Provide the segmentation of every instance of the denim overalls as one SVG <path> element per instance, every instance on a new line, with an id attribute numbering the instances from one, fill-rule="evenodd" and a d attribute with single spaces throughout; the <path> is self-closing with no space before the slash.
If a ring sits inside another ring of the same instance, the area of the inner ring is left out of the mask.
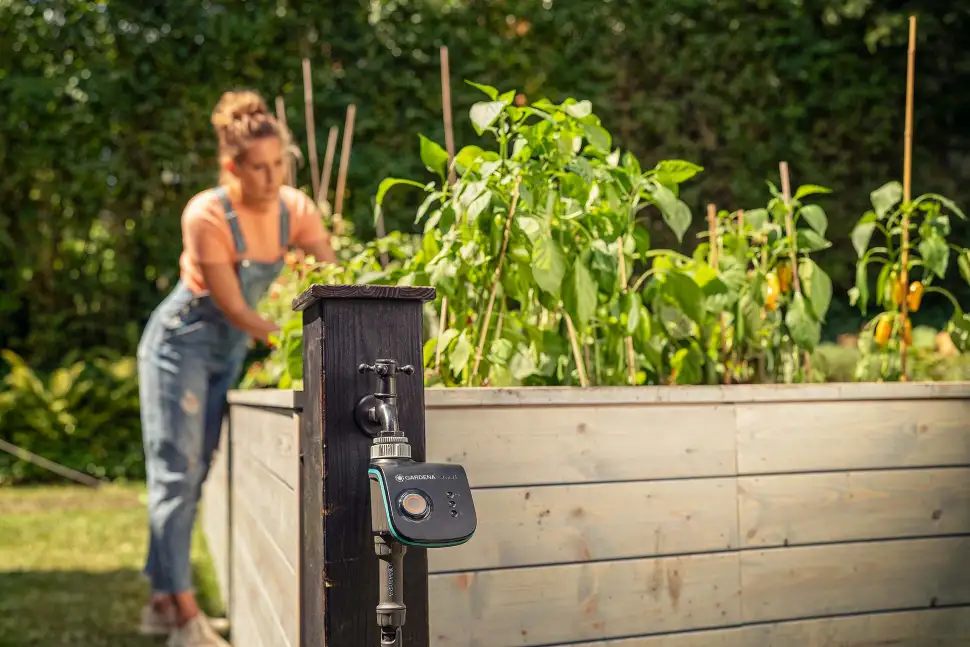
<path id="1" fill-rule="evenodd" d="M 145 571 L 155 593 L 176 593 L 192 591 L 190 556 L 191 536 L 202 486 L 219 443 L 226 393 L 237 381 L 247 352 L 249 335 L 229 322 L 209 295 L 195 296 L 181 281 L 151 315 L 138 346 L 139 385 L 143 441 L 146 461 L 150 539 Z M 254 309 L 284 266 L 283 256 L 273 264 L 242 260 L 235 265 L 243 298 Z M 245 254 L 246 246 L 237 218 L 225 189 L 216 189 L 223 206 L 239 258 Z M 280 249 L 285 251 L 289 240 L 289 211 L 280 199 Z"/>

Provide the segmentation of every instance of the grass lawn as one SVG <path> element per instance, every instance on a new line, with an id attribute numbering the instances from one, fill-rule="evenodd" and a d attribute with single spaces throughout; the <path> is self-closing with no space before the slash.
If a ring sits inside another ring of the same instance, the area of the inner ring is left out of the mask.
<path id="1" fill-rule="evenodd" d="M 147 582 L 141 573 L 148 543 L 143 485 L 111 485 L 94 490 L 84 487 L 62 486 L 0 488 L 0 647 L 161 647 L 165 639 L 138 636 L 137 632 L 139 613 L 148 596 Z M 195 580 L 202 608 L 212 616 L 222 616 L 224 612 L 202 535 L 197 530 L 193 545 Z"/>

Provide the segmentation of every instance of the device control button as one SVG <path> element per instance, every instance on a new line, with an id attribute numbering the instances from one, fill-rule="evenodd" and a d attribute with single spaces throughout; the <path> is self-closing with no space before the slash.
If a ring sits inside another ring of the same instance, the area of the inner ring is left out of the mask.
<path id="1" fill-rule="evenodd" d="M 420 519 L 426 516 L 430 509 L 430 505 L 426 497 L 420 493 L 416 492 L 411 492 L 404 495 L 400 501 L 400 506 L 403 512 L 408 516 L 415 519 Z"/>

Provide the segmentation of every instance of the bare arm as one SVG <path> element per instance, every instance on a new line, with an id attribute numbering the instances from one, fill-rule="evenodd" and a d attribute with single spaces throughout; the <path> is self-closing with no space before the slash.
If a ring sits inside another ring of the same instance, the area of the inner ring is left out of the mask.
<path id="1" fill-rule="evenodd" d="M 200 264 L 203 278 L 213 300 L 229 321 L 238 328 L 258 339 L 268 343 L 268 336 L 278 331 L 278 326 L 273 322 L 264 318 L 249 307 L 242 294 L 236 274 L 232 265 L 225 263 Z"/>

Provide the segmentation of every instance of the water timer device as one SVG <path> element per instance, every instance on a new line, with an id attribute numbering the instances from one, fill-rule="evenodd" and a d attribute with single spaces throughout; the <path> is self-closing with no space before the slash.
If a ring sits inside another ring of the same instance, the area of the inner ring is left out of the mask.
<path id="1" fill-rule="evenodd" d="M 415 369 L 411 365 L 400 366 L 392 359 L 379 359 L 372 365 L 360 364 L 360 373 L 375 373 L 378 378 L 378 391 L 362 398 L 357 405 L 354 414 L 358 427 L 373 440 L 368 468 L 372 527 L 377 557 L 381 560 L 380 577 L 380 598 L 377 611 L 382 647 L 402 647 L 401 628 L 405 621 L 406 608 L 403 602 L 403 558 L 408 546 L 423 548 L 444 548 L 463 544 L 471 538 L 477 527 L 477 518 L 471 491 L 464 468 L 459 464 L 417 462 L 411 456 L 411 448 L 405 433 L 399 427 L 396 381 L 398 374 L 413 375 Z"/>

